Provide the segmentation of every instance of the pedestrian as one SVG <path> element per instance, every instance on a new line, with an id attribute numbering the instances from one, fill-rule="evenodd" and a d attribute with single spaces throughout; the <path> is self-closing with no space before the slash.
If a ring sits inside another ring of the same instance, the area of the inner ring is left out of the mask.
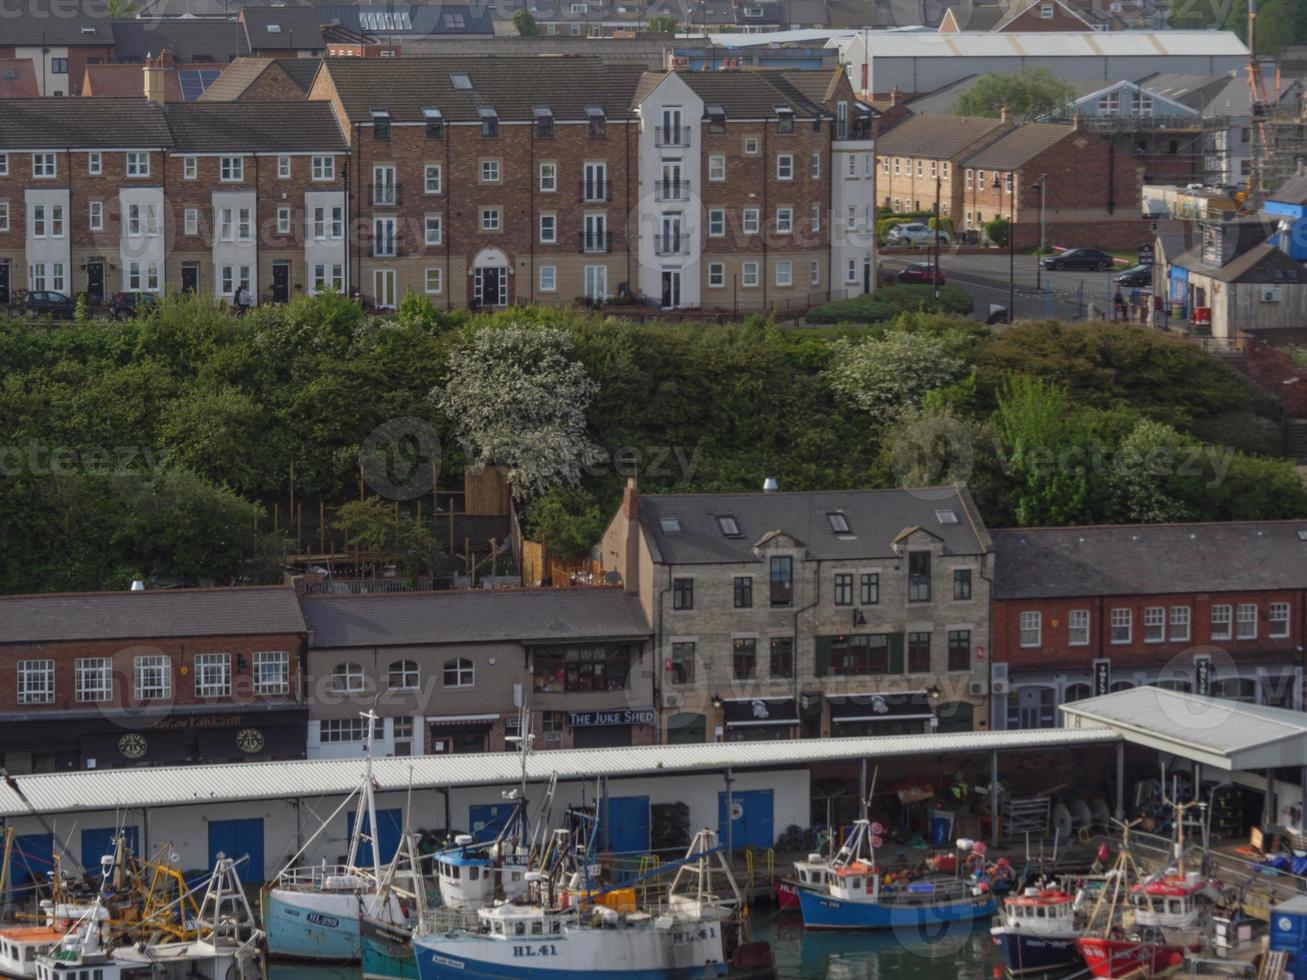
<path id="1" fill-rule="evenodd" d="M 1115 293 L 1114 304 L 1114 319 L 1119 320 L 1127 319 L 1126 312 L 1126 305 L 1124 297 L 1120 290 Z"/>
<path id="2" fill-rule="evenodd" d="M 244 316 L 249 310 L 252 304 L 252 299 L 248 285 L 242 282 L 235 293 L 235 300 L 238 316 Z"/>

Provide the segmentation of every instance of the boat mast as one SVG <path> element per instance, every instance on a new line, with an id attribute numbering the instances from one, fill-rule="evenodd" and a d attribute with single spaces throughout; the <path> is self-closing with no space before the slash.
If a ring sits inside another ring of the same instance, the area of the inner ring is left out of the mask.
<path id="1" fill-rule="evenodd" d="M 366 761 L 364 790 L 369 821 L 369 829 L 371 840 L 371 852 L 375 885 L 381 879 L 381 870 L 379 852 L 379 842 L 373 782 L 373 742 L 377 717 L 374 709 L 370 708 L 366 713 L 361 713 L 368 723 L 364 742 Z"/>

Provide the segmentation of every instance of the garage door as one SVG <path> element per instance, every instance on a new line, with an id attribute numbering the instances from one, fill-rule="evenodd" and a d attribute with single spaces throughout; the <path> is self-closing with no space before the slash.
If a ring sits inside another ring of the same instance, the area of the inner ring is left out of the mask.
<path id="1" fill-rule="evenodd" d="M 749 846 L 758 849 L 767 849 L 775 844 L 774 826 L 773 790 L 734 791 L 731 800 L 731 843 L 735 851 Z M 720 842 L 725 845 L 727 838 L 727 794 L 722 791 L 719 795 L 719 828 Z"/>
<path id="2" fill-rule="evenodd" d="M 620 853 L 646 853 L 649 847 L 650 819 L 649 797 L 645 796 L 634 797 L 610 797 L 607 802 L 607 830 L 605 836 L 609 850 Z"/>
<path id="3" fill-rule="evenodd" d="M 226 820 L 212 820 L 209 824 L 209 869 L 213 869 L 219 852 L 230 858 L 238 859 L 244 857 L 249 858 L 237 866 L 238 873 L 242 882 L 260 882 L 265 880 L 263 818 L 258 818 Z"/>

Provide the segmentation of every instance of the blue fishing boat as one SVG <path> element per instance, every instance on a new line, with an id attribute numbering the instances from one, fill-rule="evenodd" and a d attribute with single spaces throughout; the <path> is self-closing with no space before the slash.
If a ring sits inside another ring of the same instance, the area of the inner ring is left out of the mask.
<path id="1" fill-rule="evenodd" d="M 1079 921 L 1077 897 L 1056 887 L 1044 889 L 1030 888 L 1024 894 L 1008 896 L 1003 903 L 1000 922 L 990 930 L 1002 958 L 1006 973 L 1012 977 L 1022 977 L 1064 971 L 1084 964 L 1076 942 L 1083 930 L 1083 923 Z"/>

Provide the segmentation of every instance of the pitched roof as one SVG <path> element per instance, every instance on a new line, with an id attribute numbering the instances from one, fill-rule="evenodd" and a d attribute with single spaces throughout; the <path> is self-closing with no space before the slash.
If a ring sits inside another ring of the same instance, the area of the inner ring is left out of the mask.
<path id="1" fill-rule="evenodd" d="M 1201 233 L 1195 246 L 1172 259 L 1172 263 L 1186 269 L 1224 281 L 1230 281 L 1227 277 L 1238 260 L 1267 241 L 1268 229 L 1260 220 L 1235 220 L 1220 223 L 1220 234 L 1227 235 L 1232 232 L 1236 236 L 1231 259 L 1222 267 L 1205 262 Z"/>
<path id="2" fill-rule="evenodd" d="M 811 557 L 824 560 L 852 559 L 893 556 L 892 541 L 907 528 L 917 527 L 941 538 L 948 553 L 976 555 L 988 550 L 988 536 L 966 488 L 942 487 L 911 490 L 860 490 L 823 492 L 643 495 L 639 499 L 640 521 L 656 550 L 656 559 L 669 565 L 754 562 L 754 546 L 768 535 L 785 534 L 802 541 Z M 739 534 L 728 537 L 718 519 L 732 517 Z M 846 533 L 835 531 L 831 514 L 842 514 L 850 530 Z M 956 520 L 945 524 L 950 512 Z"/>
<path id="3" fill-rule="evenodd" d="M 161 112 L 141 96 L 136 98 L 96 99 L 71 98 L 55 99 L 18 99 L 0 100 L 0 149 L 29 149 L 72 148 L 106 146 L 109 139 L 117 147 L 161 148 L 171 146 L 172 138 Z"/>
<path id="4" fill-rule="evenodd" d="M 878 155 L 894 155 L 923 156 L 940 159 L 950 159 L 962 153 L 975 143 L 1007 125 L 999 119 L 942 115 L 921 115 L 905 120 L 879 138 L 876 149 Z"/>
<path id="5" fill-rule="evenodd" d="M 557 119 L 586 120 L 588 105 L 602 108 L 609 119 L 626 119 L 632 117 L 631 102 L 644 67 L 630 64 L 607 64 L 593 56 L 494 56 L 474 57 L 408 57 L 392 59 L 368 58 L 328 59 L 323 70 L 330 76 L 349 119 L 369 122 L 373 109 L 385 109 L 395 121 L 423 121 L 425 108 L 437 108 L 448 121 L 479 121 L 481 107 L 493 108 L 501 119 L 533 120 L 536 106 L 548 105 Z M 451 77 L 456 74 L 468 75 L 472 89 L 456 89 Z"/>
<path id="6" fill-rule="evenodd" d="M 964 160 L 966 166 L 1002 170 L 1014 170 L 1067 138 L 1078 136 L 1087 143 L 1092 137 L 1083 133 L 1078 134 L 1073 126 L 1047 123 L 1028 123 L 1018 127 Z"/>
<path id="7" fill-rule="evenodd" d="M 32 643 L 89 640 L 303 633 L 306 627 L 294 591 L 286 586 L 164 590 L 11 596 L 0 598 L 0 643 Z"/>
<path id="8" fill-rule="evenodd" d="M 958 100 L 978 83 L 981 77 L 978 73 L 964 77 L 964 78 L 906 102 L 906 106 L 914 114 L 939 115 L 952 116 Z"/>
<path id="9" fill-rule="evenodd" d="M 1237 591 L 1307 587 L 1307 520 L 1021 529 L 1002 529 L 991 532 L 995 557 L 994 599 Z"/>
<path id="10" fill-rule="evenodd" d="M 1274 193 L 1269 195 L 1269 200 L 1282 203 L 1302 205 L 1307 204 L 1307 172 L 1299 172 L 1277 188 Z"/>
<path id="11" fill-rule="evenodd" d="M 994 25 L 991 29 L 995 31 L 1001 31 L 1014 20 L 1034 7 L 1041 4 L 1051 2 L 1062 8 L 1063 12 L 1085 24 L 1086 29 L 1092 29 L 1092 24 L 1086 18 L 1083 12 L 1072 8 L 1061 0 L 1028 0 L 1028 2 L 1013 2 L 1006 12 Z"/>
<path id="12" fill-rule="evenodd" d="M 42 4 L 28 3 L 8 5 L 0 18 L 0 39 L 7 46 L 111 46 L 116 42 L 112 23 L 104 18 L 103 9 L 83 9 L 82 4 L 62 5 L 56 10 Z"/>
<path id="13" fill-rule="evenodd" d="M 219 19 L 150 19 L 113 21 L 113 28 L 116 41 L 115 53 L 117 60 L 141 60 L 150 55 L 156 56 L 166 47 L 177 61 L 199 61 L 225 63 L 238 56 L 250 54 L 243 27 L 238 22 Z"/>
<path id="14" fill-rule="evenodd" d="M 398 39 L 451 35 L 492 35 L 494 31 L 492 13 L 485 4 L 428 3 L 350 4 L 327 4 L 315 6 L 321 23 L 325 26 L 334 24 L 381 39 Z M 497 14 L 501 8 L 513 6 L 506 0 L 499 0 L 494 6 Z"/>
<path id="15" fill-rule="evenodd" d="M 828 115 L 820 104 L 808 98 L 789 78 L 790 73 L 762 70 L 747 69 L 713 72 L 678 71 L 674 73 L 707 105 L 720 105 L 725 111 L 728 118 L 742 119 L 773 118 L 779 105 L 789 106 L 796 117 L 809 118 L 820 115 Z M 829 73 L 821 71 L 816 73 L 828 80 Z M 665 73 L 650 73 L 665 77 Z"/>
<path id="16" fill-rule="evenodd" d="M 37 97 L 39 93 L 34 66 L 31 59 L 0 59 L 0 98 L 18 98 Z"/>
<path id="17" fill-rule="evenodd" d="M 1220 269 L 1218 273 L 1213 273 L 1211 277 L 1221 281 L 1236 284 L 1283 284 L 1288 285 L 1307 284 L 1307 271 L 1278 247 L 1268 242 L 1259 245 L 1238 256 Z"/>
<path id="18" fill-rule="evenodd" d="M 257 6 L 244 6 L 240 15 L 251 51 L 288 50 L 321 51 L 325 46 L 322 39 L 320 14 L 313 6 L 278 6 L 269 7 Z"/>
<path id="19" fill-rule="evenodd" d="M 308 58 L 294 58 L 292 59 L 278 59 L 276 63 L 287 76 L 307 94 L 311 88 L 321 64 L 321 60 Z"/>
<path id="20" fill-rule="evenodd" d="M 959 31 L 991 32 L 1007 14 L 1007 6 L 999 3 L 980 4 L 976 3 L 951 4 L 946 10 L 952 14 Z M 942 27 L 943 19 L 941 15 L 940 22 Z"/>
<path id="21" fill-rule="evenodd" d="M 203 102 L 167 105 L 164 109 L 173 138 L 173 148 L 178 153 L 312 151 L 342 152 L 348 145 L 330 105 L 325 102 L 308 102 L 297 104 L 288 112 L 286 103 L 236 102 Z"/>
<path id="22" fill-rule="evenodd" d="M 144 88 L 144 66 L 140 64 L 87 64 L 81 96 L 129 98 L 142 95 Z M 225 66 L 217 64 L 185 63 L 164 69 L 165 99 L 169 102 L 194 101 L 218 78 Z"/>
<path id="23" fill-rule="evenodd" d="M 314 649 L 369 646 L 497 642 L 544 642 L 589 639 L 643 639 L 652 633 L 636 597 L 614 588 L 574 589 L 468 590 L 422 593 L 394 593 L 370 596 L 315 597 L 302 600 Z"/>

